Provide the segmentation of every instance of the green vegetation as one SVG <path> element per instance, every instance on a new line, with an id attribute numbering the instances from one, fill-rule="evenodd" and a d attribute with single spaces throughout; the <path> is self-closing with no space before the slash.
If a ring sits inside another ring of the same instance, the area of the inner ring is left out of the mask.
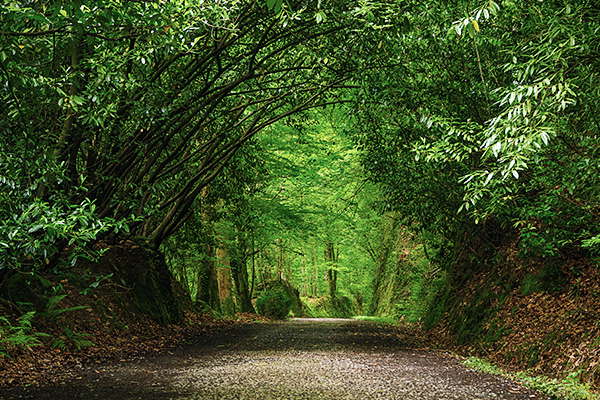
<path id="1" fill-rule="evenodd" d="M 360 311 L 356 303 L 350 298 L 343 296 L 336 296 L 335 298 L 323 297 L 308 297 L 302 298 L 305 311 L 305 316 L 315 318 L 349 318 L 357 315 Z"/>
<path id="2" fill-rule="evenodd" d="M 85 347 L 92 346 L 96 345 L 91 341 L 84 338 L 92 336 L 91 334 L 85 333 L 73 332 L 69 327 L 65 327 L 62 335 L 58 337 L 54 338 L 51 344 L 53 348 L 57 348 L 63 350 L 70 350 L 75 349 L 79 350 Z"/>
<path id="3" fill-rule="evenodd" d="M 281 290 L 268 289 L 256 300 L 256 306 L 257 312 L 261 315 L 277 319 L 285 319 L 288 315 L 291 309 L 292 301 L 285 292 Z"/>
<path id="4" fill-rule="evenodd" d="M 37 345 L 34 315 L 60 323 L 62 311 L 56 305 L 66 297 L 50 284 L 68 278 L 82 282 L 81 292 L 90 296 L 102 282 L 121 284 L 137 307 L 162 325 L 182 320 L 181 297 L 216 315 L 257 312 L 281 319 L 290 314 L 328 317 L 361 315 L 419 324 L 432 331 L 442 327 L 457 345 L 475 349 L 496 345 L 518 329 L 499 317 L 513 300 L 513 315 L 547 295 L 573 306 L 573 314 L 564 316 L 572 325 L 596 318 L 588 308 L 600 289 L 593 286 L 600 245 L 599 59 L 600 12 L 594 1 L 404 1 L 400 2 L 243 0 L 226 2 L 174 1 L 126 2 L 114 0 L 8 1 L 0 14 L 0 294 L 22 319 L 3 317 L 2 348 Z M 519 354 L 524 367 L 535 367 L 552 348 L 554 338 L 545 332 L 548 343 L 520 343 L 505 354 Z M 76 349 L 88 343 L 65 326 L 57 345 Z M 586 376 L 595 376 L 597 369 L 589 362 L 583 366 L 565 364 L 564 375 L 584 367 Z M 112 264 L 77 277 L 76 266 L 100 266 L 108 258 Z M 590 324 L 584 328 L 593 344 L 598 334 Z"/>
<path id="5" fill-rule="evenodd" d="M 35 315 L 35 311 L 30 311 L 19 318 L 16 325 L 14 325 L 5 317 L 0 317 L 0 356 L 8 356 L 8 351 L 15 348 L 22 349 L 27 349 L 41 344 L 39 338 L 49 336 L 41 332 L 32 332 L 32 321 Z"/>
<path id="6" fill-rule="evenodd" d="M 393 325 L 397 324 L 397 322 L 390 318 L 384 317 L 364 316 L 354 316 L 353 319 L 357 319 L 357 320 L 374 322 L 381 323 L 389 324 Z"/>
<path id="7" fill-rule="evenodd" d="M 492 374 L 499 375 L 546 394 L 552 399 L 581 400 L 591 400 L 597 398 L 597 394 L 593 393 L 588 384 L 581 384 L 578 376 L 581 372 L 573 372 L 563 379 L 551 379 L 540 376 L 531 376 L 525 372 L 518 372 L 514 373 L 506 372 L 502 369 L 484 360 L 473 357 L 470 357 L 463 361 L 467 367 L 477 371 Z"/>

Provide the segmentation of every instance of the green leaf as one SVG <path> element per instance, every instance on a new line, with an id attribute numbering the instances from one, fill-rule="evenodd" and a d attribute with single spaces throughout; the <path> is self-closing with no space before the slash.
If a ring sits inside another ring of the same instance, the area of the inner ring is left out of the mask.
<path id="1" fill-rule="evenodd" d="M 410 21 L 407 16 L 404 16 L 403 21 L 403 26 L 404 30 L 408 32 L 409 31 L 412 29 Z"/>
<path id="2" fill-rule="evenodd" d="M 490 181 L 494 175 L 494 172 L 490 172 L 492 173 L 489 173 L 484 183 L 484 186 L 487 186 Z"/>
<path id="3" fill-rule="evenodd" d="M 472 21 L 468 23 L 466 27 L 467 32 L 472 39 L 474 36 L 474 26 L 472 22 Z"/>
<path id="4" fill-rule="evenodd" d="M 44 225 L 37 225 L 33 227 L 28 230 L 28 233 L 32 233 L 36 232 L 44 227 L 42 226 Z"/>

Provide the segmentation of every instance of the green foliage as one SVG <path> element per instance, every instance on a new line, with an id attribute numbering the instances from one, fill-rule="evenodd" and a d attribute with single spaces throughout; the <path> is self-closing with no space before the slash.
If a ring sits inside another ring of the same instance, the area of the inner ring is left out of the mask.
<path id="1" fill-rule="evenodd" d="M 349 293 L 362 303 L 367 295 L 368 270 L 364 268 L 365 254 L 358 249 L 357 241 L 362 231 L 355 230 L 358 224 L 367 225 L 364 214 L 372 212 L 364 205 L 371 193 L 361 193 L 368 185 L 360 179 L 357 152 L 349 141 L 332 128 L 338 125 L 339 112 L 327 113 L 310 112 L 290 118 L 287 125 L 279 124 L 259 135 L 236 154 L 232 165 L 216 178 L 182 231 L 165 244 L 171 269 L 195 294 L 199 283 L 210 274 L 204 269 L 205 262 L 219 261 L 209 249 L 226 248 L 237 297 L 237 306 L 241 306 L 241 289 L 246 281 L 249 287 L 253 282 L 261 287 L 278 275 L 291 282 L 302 291 L 302 295 L 324 293 L 327 289 L 326 270 L 336 270 L 339 276 L 337 288 L 340 293 Z M 328 240 L 332 244 L 337 262 L 326 260 L 322 254 Z M 363 215 L 359 215 L 357 205 Z"/>
<path id="2" fill-rule="evenodd" d="M 420 276 L 411 275 L 412 280 L 410 288 L 410 296 L 405 306 L 399 309 L 401 315 L 405 316 L 407 322 L 414 322 L 423 321 L 425 325 L 431 326 L 431 318 L 439 318 L 439 315 L 435 317 L 436 307 L 438 307 L 437 312 L 443 309 L 446 299 L 442 299 L 446 295 L 449 287 L 448 280 L 448 275 L 443 272 L 439 271 L 434 275 L 428 274 Z M 442 298 L 439 304 L 436 303 L 438 299 L 439 294 Z"/>
<path id="3" fill-rule="evenodd" d="M 279 320 L 287 318 L 292 305 L 292 301 L 288 296 L 286 292 L 280 289 L 268 289 L 257 299 L 255 305 L 257 312 L 261 315 Z"/>
<path id="4" fill-rule="evenodd" d="M 368 309 L 369 313 L 373 315 L 382 316 L 411 323 L 422 321 L 429 328 L 432 319 L 440 318 L 445 311 L 445 301 L 442 297 L 447 295 L 449 274 L 441 268 L 438 263 L 437 254 L 434 249 L 428 250 L 424 244 L 424 240 L 416 236 L 408 229 L 400 225 L 396 213 L 386 213 L 383 218 L 373 227 L 370 240 L 372 244 L 368 245 L 368 249 L 375 264 L 372 283 L 373 293 Z"/>
<path id="5" fill-rule="evenodd" d="M 317 297 L 319 298 L 311 297 L 302 297 L 301 299 L 304 306 L 305 312 L 305 316 L 311 318 L 330 318 L 331 316 L 326 305 L 328 300 L 331 298 L 325 297 Z"/>
<path id="6" fill-rule="evenodd" d="M 534 293 L 541 292 L 545 291 L 546 287 L 544 283 L 544 276 L 543 271 L 542 273 L 538 273 L 525 276 L 521 282 L 520 291 L 523 296 L 527 296 Z"/>
<path id="7" fill-rule="evenodd" d="M 582 241 L 582 247 L 587 248 L 588 248 L 596 255 L 600 253 L 600 235 L 597 235 L 592 238 L 586 239 Z"/>
<path id="8" fill-rule="evenodd" d="M 356 303 L 349 297 L 339 295 L 332 299 L 330 296 L 314 297 L 303 297 L 302 302 L 306 309 L 306 316 L 314 318 L 350 318 L 359 314 L 359 310 Z"/>
<path id="9" fill-rule="evenodd" d="M 63 335 L 58 337 L 53 338 L 51 345 L 53 348 L 57 348 L 61 350 L 71 350 L 74 348 L 77 350 L 81 350 L 82 348 L 91 346 L 95 346 L 95 344 L 89 340 L 84 338 L 92 336 L 91 334 L 78 332 L 74 332 L 68 327 L 64 327 L 63 331 Z"/>
<path id="10" fill-rule="evenodd" d="M 42 332 L 34 332 L 32 325 L 33 320 L 36 315 L 36 311 L 31 311 L 24 314 L 17 321 L 19 325 L 12 325 L 7 317 L 0 317 L 0 355 L 4 356 L 8 356 L 11 350 L 18 349 L 23 349 L 27 350 L 34 346 L 41 345 L 40 338 L 51 336 Z M 68 326 L 63 328 L 63 335 L 52 338 L 51 346 L 63 350 L 81 349 L 81 348 L 96 345 L 85 338 L 93 335 L 86 333 L 73 332 Z M 67 309 L 56 309 L 57 304 L 64 298 L 64 295 L 55 297 L 49 303 L 48 312 L 38 314 L 52 318 L 54 323 L 59 316 L 65 312 L 86 308 L 87 307 L 74 307 Z"/>
<path id="11" fill-rule="evenodd" d="M 367 224 L 360 219 L 368 212 L 365 199 L 371 195 L 367 190 L 368 186 L 361 177 L 358 153 L 344 133 L 345 122 L 339 108 L 319 112 L 312 112 L 297 116 L 283 125 L 258 137 L 261 146 L 269 151 L 265 169 L 271 173 L 269 181 L 264 191 L 258 192 L 254 203 L 261 207 L 263 232 L 256 240 L 267 240 L 265 250 L 261 254 L 261 262 L 274 267 L 276 273 L 283 273 L 286 280 L 293 282 L 303 296 L 318 296 L 329 291 L 327 272 L 331 269 L 336 285 L 336 291 L 342 293 L 352 292 L 355 298 L 363 299 L 368 291 L 367 284 L 369 271 L 362 266 L 367 262 L 365 253 L 359 249 L 358 243 L 362 230 L 357 229 L 359 223 Z"/>
<path id="12" fill-rule="evenodd" d="M 351 298 L 341 295 L 339 295 L 334 298 L 329 300 L 329 307 L 330 312 L 333 317 L 344 318 L 349 318 L 360 313 L 355 302 Z"/>
<path id="13" fill-rule="evenodd" d="M 5 185 L 10 187 L 0 193 L 0 213 L 3 223 L 0 227 L 0 269 L 16 269 L 23 272 L 36 271 L 49 264 L 59 253 L 61 244 L 74 247 L 65 263 L 70 266 L 74 265 L 79 258 L 95 259 L 101 254 L 85 248 L 86 244 L 95 240 L 99 234 L 119 226 L 108 220 L 98 220 L 95 211 L 95 206 L 88 200 L 84 200 L 81 204 L 75 205 L 66 204 L 57 199 L 50 203 L 36 198 L 19 195 L 17 199 L 13 194 L 18 191 L 32 192 L 6 180 Z M 0 166 L 4 165 L 0 158 Z"/>
<path id="14" fill-rule="evenodd" d="M 348 12 L 354 8 L 345 1 L 327 1 L 327 13 L 313 2 L 273 2 L 237 1 L 220 3 L 88 1 L 71 2 L 53 1 L 41 3 L 11 2 L 0 11 L 0 74 L 7 86 L 0 94 L 0 152 L 9 174 L 0 176 L 0 181 L 9 188 L 19 188 L 27 202 L 10 202 L 27 206 L 40 202 L 59 207 L 59 214 L 85 202 L 95 205 L 95 222 L 109 218 L 121 225 L 94 234 L 113 240 L 140 235 L 157 246 L 179 229 L 189 217 L 196 199 L 233 158 L 258 132 L 281 120 L 312 108 L 338 102 L 327 95 L 347 79 L 354 66 L 347 63 L 348 52 L 337 45 L 344 39 L 343 32 L 354 23 Z M 332 70 L 325 66 L 332 62 L 344 67 Z"/>
<path id="15" fill-rule="evenodd" d="M 482 342 L 486 345 L 490 345 L 500 340 L 501 338 L 510 333 L 510 329 L 506 328 L 501 321 L 497 321 L 499 320 L 495 318 L 490 321 L 488 326 L 486 326 L 484 336 Z"/>
<path id="16" fill-rule="evenodd" d="M 445 281 L 444 283 L 436 293 L 428 307 L 425 314 L 422 319 L 424 329 L 428 330 L 432 328 L 442 321 L 443 317 L 450 308 L 454 293 L 452 292 L 452 288 L 449 281 Z"/>
<path id="17" fill-rule="evenodd" d="M 374 55 L 375 62 L 381 62 L 381 70 L 365 71 L 361 76 L 362 86 L 353 94 L 355 102 L 348 114 L 354 123 L 351 133 L 364 151 L 363 164 L 373 180 L 381 184 L 385 208 L 394 209 L 410 229 L 443 239 L 437 242 L 441 253 L 462 245 L 461 231 L 483 221 L 521 230 L 521 255 L 526 256 L 554 257 L 566 251 L 586 249 L 595 251 L 598 224 L 599 162 L 596 140 L 600 128 L 597 122 L 599 92 L 590 81 L 600 74 L 600 64 L 594 62 L 582 64 L 580 60 L 593 56 L 599 30 L 598 9 L 589 0 L 571 6 L 560 2 L 525 2 L 518 7 L 510 4 L 455 2 L 411 3 L 410 30 L 387 26 L 381 41 L 381 51 Z M 397 64 L 389 65 L 389 58 L 400 60 Z"/>
<path id="18" fill-rule="evenodd" d="M 67 312 L 80 310 L 87 309 L 89 306 L 77 306 L 66 308 L 58 308 L 58 304 L 68 295 L 64 294 L 61 295 L 57 294 L 50 297 L 46 304 L 46 308 L 44 312 L 40 312 L 39 315 L 43 316 L 50 319 L 54 323 L 56 323 L 58 319 L 63 317 L 63 314 Z"/>
<path id="19" fill-rule="evenodd" d="M 39 332 L 33 332 L 32 327 L 32 321 L 35 315 L 35 311 L 31 311 L 22 315 L 18 320 L 18 325 L 12 325 L 8 318 L 4 316 L 0 316 L 0 356 L 8 356 L 9 352 L 14 349 L 29 349 L 33 346 L 42 345 L 38 338 L 50 335 Z"/>
<path id="20" fill-rule="evenodd" d="M 387 324 L 396 325 L 397 321 L 391 318 L 385 317 L 364 316 L 354 316 L 351 318 L 356 319 L 362 321 L 367 321 L 372 322 L 383 323 Z"/>
<path id="21" fill-rule="evenodd" d="M 573 372 L 563 379 L 552 379 L 542 376 L 531 376 L 524 372 L 511 373 L 491 364 L 487 361 L 474 357 L 469 357 L 463 362 L 467 367 L 476 371 L 492 374 L 500 375 L 511 380 L 517 381 L 526 386 L 546 394 L 552 399 L 579 400 L 589 400 L 596 399 L 597 395 L 592 391 L 589 385 L 580 383 L 579 378 L 580 372 Z"/>
<path id="22" fill-rule="evenodd" d="M 491 341 L 495 341 L 499 339 L 505 331 L 501 325 L 486 326 L 491 322 L 501 306 L 510 294 L 510 290 L 503 293 L 495 293 L 490 290 L 492 285 L 488 284 L 476 289 L 468 303 L 457 307 L 449 314 L 448 324 L 457 338 L 457 344 L 462 345 L 478 342 Z"/>

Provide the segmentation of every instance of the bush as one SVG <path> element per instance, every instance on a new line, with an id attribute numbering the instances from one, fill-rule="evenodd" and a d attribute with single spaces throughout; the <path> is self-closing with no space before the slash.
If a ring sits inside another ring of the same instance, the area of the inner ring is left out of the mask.
<path id="1" fill-rule="evenodd" d="M 312 318 L 350 318 L 360 313 L 360 309 L 354 300 L 345 296 L 339 295 L 334 298 L 327 296 L 302 298 L 306 310 L 305 315 Z"/>
<path id="2" fill-rule="evenodd" d="M 268 289 L 257 300 L 255 306 L 258 313 L 263 316 L 278 319 L 285 319 L 288 315 L 291 308 L 292 302 L 288 295 L 282 290 L 278 290 Z"/>

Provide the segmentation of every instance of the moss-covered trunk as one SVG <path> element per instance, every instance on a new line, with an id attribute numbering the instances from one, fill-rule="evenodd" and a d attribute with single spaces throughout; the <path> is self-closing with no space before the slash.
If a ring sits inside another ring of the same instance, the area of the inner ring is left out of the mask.
<path id="1" fill-rule="evenodd" d="M 160 324 L 169 324 L 179 322 L 183 316 L 183 312 L 179 303 L 174 295 L 172 287 L 173 278 L 168 268 L 163 254 L 159 252 L 140 249 L 140 255 L 143 255 L 138 265 L 131 265 L 134 273 L 130 275 L 130 281 L 133 285 L 132 294 L 135 305 L 143 312 Z"/>
<path id="2" fill-rule="evenodd" d="M 338 273 L 337 266 L 337 261 L 338 257 L 333 242 L 327 242 L 324 252 L 324 256 L 325 260 L 328 264 L 327 275 L 328 289 L 328 293 L 331 298 L 336 298 Z"/>
<path id="3" fill-rule="evenodd" d="M 254 308 L 252 304 L 248 282 L 248 274 L 245 260 L 233 259 L 231 261 L 231 273 L 234 280 L 236 292 L 239 299 L 241 312 L 255 312 Z"/>
<path id="4" fill-rule="evenodd" d="M 147 245 L 129 242 L 113 245 L 101 245 L 107 249 L 97 263 L 89 265 L 92 269 L 96 269 L 96 273 L 104 274 L 112 273 L 115 281 L 124 283 L 131 288 L 131 294 L 134 305 L 141 311 L 149 316 L 159 324 L 169 324 L 179 322 L 183 316 L 181 304 L 174 294 L 172 285 L 175 283 L 166 263 L 164 255 L 160 252 L 152 250 Z"/>
<path id="5" fill-rule="evenodd" d="M 229 315 L 234 315 L 236 311 L 236 307 L 232 293 L 232 285 L 231 268 L 229 252 L 224 248 L 217 248 L 218 269 L 217 267 L 218 276 L 219 294 L 223 312 Z"/>
<path id="6" fill-rule="evenodd" d="M 221 311 L 221 306 L 219 292 L 217 272 L 215 262 L 215 255 L 214 248 L 206 243 L 204 253 L 203 255 L 201 269 L 198 278 L 198 288 L 196 300 L 204 303 L 214 310 Z"/>

